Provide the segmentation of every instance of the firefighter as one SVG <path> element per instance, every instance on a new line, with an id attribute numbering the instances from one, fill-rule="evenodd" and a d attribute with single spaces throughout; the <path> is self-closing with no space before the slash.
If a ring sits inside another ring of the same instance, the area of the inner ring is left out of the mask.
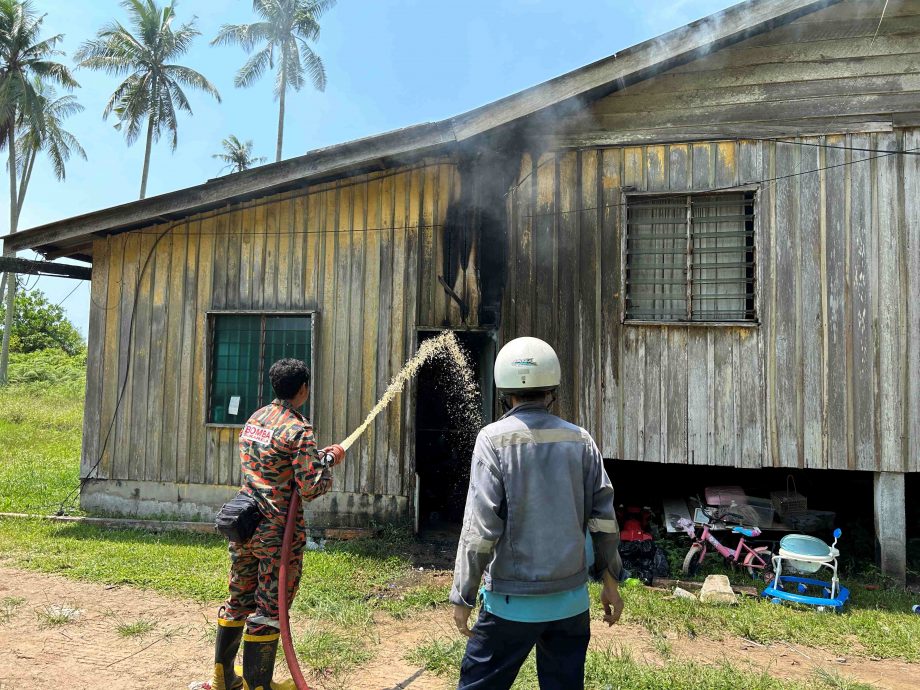
<path id="1" fill-rule="evenodd" d="M 277 399 L 252 414 L 240 434 L 239 447 L 242 469 L 242 492 L 255 499 L 262 517 L 251 539 L 244 543 L 230 542 L 229 597 L 219 611 L 212 690 L 268 690 L 279 686 L 271 684 L 280 631 L 278 601 L 280 555 L 287 512 L 294 484 L 304 504 L 325 494 L 330 488 L 332 479 L 330 469 L 322 458 L 328 456 L 338 465 L 344 458 L 345 450 L 337 444 L 318 452 L 311 423 L 297 410 L 309 399 L 310 373 L 303 361 L 282 358 L 271 366 L 268 374 Z M 306 536 L 302 511 L 298 516 L 289 567 L 288 602 L 292 601 L 298 588 Z M 234 664 L 241 640 L 243 644 L 243 677 L 237 677 Z"/>
<path id="2" fill-rule="evenodd" d="M 595 442 L 586 431 L 548 412 L 562 377 L 555 350 L 540 339 L 525 337 L 506 343 L 495 360 L 494 379 L 508 413 L 479 432 L 473 456 L 469 488 L 450 597 L 457 630 L 468 639 L 458 688 L 509 689 L 530 651 L 537 645 L 537 669 L 541 690 L 574 690 L 584 687 L 584 667 L 590 632 L 586 534 L 590 531 L 594 552 L 594 573 L 604 580 L 600 599 L 608 626 L 617 622 L 624 606 L 617 587 L 624 574 L 618 552 L 619 532 L 614 512 L 613 489 Z M 478 594 L 482 606 L 472 632 L 467 623 Z"/>

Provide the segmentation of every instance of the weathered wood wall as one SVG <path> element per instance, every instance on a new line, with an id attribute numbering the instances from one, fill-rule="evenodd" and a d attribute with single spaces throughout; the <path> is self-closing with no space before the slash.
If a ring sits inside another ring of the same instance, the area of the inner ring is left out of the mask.
<path id="1" fill-rule="evenodd" d="M 788 143 L 749 140 L 567 150 L 523 157 L 518 186 L 509 198 L 511 264 L 504 308 L 503 340 L 523 334 L 542 336 L 557 347 L 564 366 L 561 412 L 591 430 L 607 457 L 656 462 L 747 467 L 773 466 L 895 471 L 920 471 L 920 242 L 920 156 L 883 154 L 849 149 L 920 150 L 920 130 L 913 128 L 891 133 L 802 138 Z M 755 183 L 758 327 L 638 326 L 621 323 L 621 239 L 624 228 L 623 187 L 644 191 L 700 191 Z"/>
<path id="2" fill-rule="evenodd" d="M 528 132 L 539 152 L 524 156 L 518 189 L 509 207 L 518 254 L 506 303 L 506 333 L 544 332 L 558 344 L 573 385 L 563 396 L 563 407 L 599 435 L 607 456 L 653 461 L 744 466 L 787 466 L 893 470 L 918 469 L 920 366 L 917 155 L 883 155 L 840 148 L 916 149 L 920 104 L 920 0 L 848 0 L 620 90 L 578 111 L 570 109 L 555 122 L 544 117 Z M 701 190 L 760 181 L 757 228 L 759 328 L 631 327 L 620 324 L 621 187 L 643 190 Z M 770 143 L 771 138 L 790 138 L 799 143 Z"/>
<path id="3" fill-rule="evenodd" d="M 454 165 L 441 161 L 357 177 L 227 207 L 213 212 L 95 241 L 89 340 L 90 348 L 82 469 L 86 474 L 96 462 L 117 406 L 117 415 L 96 476 L 104 479 L 185 484 L 239 484 L 238 427 L 205 425 L 208 384 L 208 310 L 314 311 L 314 419 L 320 443 L 338 442 L 358 425 L 414 348 L 417 325 L 459 324 L 459 314 L 438 282 L 445 221 L 450 204 L 460 195 L 460 181 Z M 399 397 L 352 449 L 349 461 L 340 472 L 335 491 L 372 496 L 409 496 L 414 468 L 408 466 L 407 405 Z M 476 269 L 475 257 L 461 260 L 456 287 L 473 300 L 476 284 L 464 274 Z M 120 387 L 131 362 L 123 397 Z"/>
<path id="4" fill-rule="evenodd" d="M 920 125 L 920 0 L 846 0 L 780 27 L 622 89 L 596 102 L 576 115 L 569 114 L 550 138 L 558 145 L 633 144 L 739 137 L 778 137 L 807 134 L 890 131 L 894 123 Z"/>

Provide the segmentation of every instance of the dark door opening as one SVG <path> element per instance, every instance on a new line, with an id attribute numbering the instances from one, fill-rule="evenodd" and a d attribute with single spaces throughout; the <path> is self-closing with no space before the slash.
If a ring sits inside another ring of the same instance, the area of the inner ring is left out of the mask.
<path id="1" fill-rule="evenodd" d="M 451 413 L 458 394 L 452 384 L 453 373 L 440 359 L 425 364 L 418 374 L 415 420 L 416 508 L 416 525 L 419 530 L 451 530 L 459 528 L 462 519 L 469 479 L 470 464 L 476 435 L 479 429 L 459 428 L 456 415 Z M 456 335 L 472 367 L 482 395 L 482 416 L 484 425 L 492 421 L 493 399 L 493 369 L 495 350 L 494 336 L 491 332 L 475 331 L 456 331 Z M 438 333 L 435 331 L 420 331 L 418 337 L 419 342 Z"/>

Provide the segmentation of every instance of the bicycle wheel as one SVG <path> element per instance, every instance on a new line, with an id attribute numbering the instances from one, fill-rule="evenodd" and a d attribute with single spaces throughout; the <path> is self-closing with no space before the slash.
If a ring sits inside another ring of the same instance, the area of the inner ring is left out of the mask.
<path id="1" fill-rule="evenodd" d="M 765 546 L 755 547 L 755 548 L 745 556 L 744 565 L 748 573 L 753 579 L 757 579 L 759 574 L 765 583 L 769 583 L 773 580 L 772 552 L 770 548 Z M 759 564 L 762 559 L 763 565 Z"/>
<path id="2" fill-rule="evenodd" d="M 702 548 L 700 544 L 693 544 L 688 551 L 682 565 L 682 571 L 684 575 L 694 576 L 698 572 L 701 560 Z"/>

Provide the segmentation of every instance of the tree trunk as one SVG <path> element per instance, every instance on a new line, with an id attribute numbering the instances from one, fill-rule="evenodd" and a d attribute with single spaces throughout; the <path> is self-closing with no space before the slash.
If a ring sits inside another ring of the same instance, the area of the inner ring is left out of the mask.
<path id="1" fill-rule="evenodd" d="M 286 85 L 286 74 L 282 68 L 279 102 L 279 115 L 276 154 L 276 162 L 280 162 L 282 157 L 283 136 L 285 107 Z"/>
<path id="2" fill-rule="evenodd" d="M 147 186 L 150 161 L 154 128 L 152 117 L 148 117 L 148 127 L 146 139 L 145 155 L 143 169 L 140 193 L 139 199 L 144 199 L 146 195 L 146 190 Z"/>
<path id="3" fill-rule="evenodd" d="M 14 272 L 7 272 L 7 288 L 5 298 L 4 330 L 0 350 L 0 386 L 7 384 L 10 340 L 13 323 L 15 298 L 16 276 Z M 8 137 L 10 188 L 10 234 L 16 233 L 18 227 L 19 209 L 16 179 L 16 168 L 15 127 L 11 125 L 8 130 Z M 15 255 L 13 251 L 4 246 L 3 255 L 8 256 Z M 10 123 L 15 122 L 15 114 Z"/>

